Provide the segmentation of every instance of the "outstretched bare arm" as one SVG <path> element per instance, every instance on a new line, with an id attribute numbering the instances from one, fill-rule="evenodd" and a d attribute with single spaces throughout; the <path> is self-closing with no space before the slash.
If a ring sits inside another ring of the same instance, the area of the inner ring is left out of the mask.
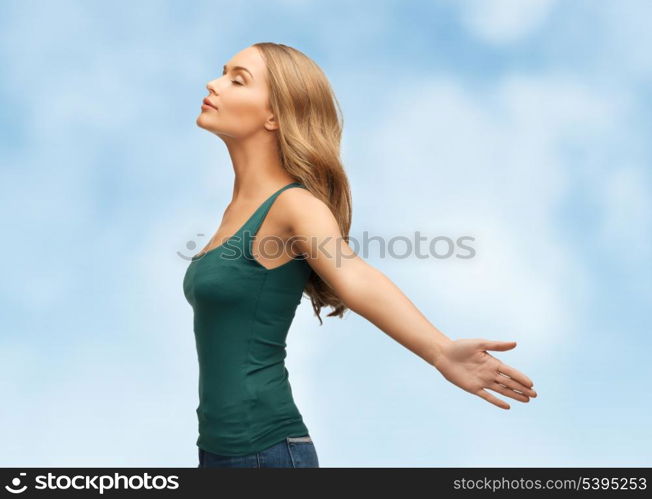
<path id="1" fill-rule="evenodd" d="M 528 377 L 489 354 L 487 350 L 505 351 L 516 347 L 516 342 L 493 341 L 481 338 L 453 340 L 438 330 L 388 277 L 356 255 L 341 235 L 337 222 L 326 204 L 304 191 L 285 198 L 283 209 L 291 221 L 292 245 L 294 252 L 304 254 L 311 267 L 333 290 L 351 310 L 364 317 L 395 340 L 433 366 L 451 383 L 503 409 L 509 409 L 510 405 L 485 390 L 490 389 L 521 402 L 529 402 L 530 397 L 536 397 L 532 382 Z"/>

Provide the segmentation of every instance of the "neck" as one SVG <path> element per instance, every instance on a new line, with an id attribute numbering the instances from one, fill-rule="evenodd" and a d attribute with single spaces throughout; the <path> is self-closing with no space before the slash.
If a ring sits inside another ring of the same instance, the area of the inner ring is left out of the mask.
<path id="1" fill-rule="evenodd" d="M 276 144 L 272 142 L 274 137 L 271 133 L 269 137 L 254 139 L 245 139 L 236 143 L 230 142 L 226 144 L 231 158 L 234 174 L 233 201 L 240 200 L 244 201 L 251 200 L 257 200 L 276 189 L 296 181 L 283 167 L 276 149 Z"/>

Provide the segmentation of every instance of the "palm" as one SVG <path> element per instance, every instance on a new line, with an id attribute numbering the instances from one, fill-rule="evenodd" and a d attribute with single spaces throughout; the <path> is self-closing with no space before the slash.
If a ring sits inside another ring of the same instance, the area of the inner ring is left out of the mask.
<path id="1" fill-rule="evenodd" d="M 480 339 L 461 339 L 452 341 L 444 346 L 435 364 L 437 368 L 447 380 L 466 391 L 478 396 L 504 409 L 509 409 L 510 405 L 494 396 L 484 389 L 490 389 L 521 402 L 529 402 L 530 397 L 536 397 L 536 392 L 532 389 L 533 383 L 527 376 L 508 366 L 489 354 L 486 350 L 509 350 L 516 346 L 516 342 L 503 342 Z"/>

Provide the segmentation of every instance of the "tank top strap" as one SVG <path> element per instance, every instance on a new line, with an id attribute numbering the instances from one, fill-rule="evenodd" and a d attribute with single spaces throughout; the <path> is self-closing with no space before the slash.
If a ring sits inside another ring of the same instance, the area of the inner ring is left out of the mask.
<path id="1" fill-rule="evenodd" d="M 285 190 L 294 187 L 298 187 L 307 188 L 299 182 L 293 182 L 279 189 L 266 200 L 256 211 L 248 221 L 244 229 L 244 241 L 245 253 L 248 258 L 251 258 L 250 245 L 251 241 L 256 235 L 269 210 L 277 197 Z"/>
<path id="2" fill-rule="evenodd" d="M 278 190 L 273 194 L 260 206 L 249 220 L 247 230 L 251 236 L 255 236 L 257 233 L 269 210 L 277 197 L 284 191 L 289 188 L 297 186 L 304 187 L 300 182 L 294 182 L 287 185 Z"/>

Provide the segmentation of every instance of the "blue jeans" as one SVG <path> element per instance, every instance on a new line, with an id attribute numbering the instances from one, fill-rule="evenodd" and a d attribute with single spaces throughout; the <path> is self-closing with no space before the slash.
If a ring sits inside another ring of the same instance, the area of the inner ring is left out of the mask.
<path id="1" fill-rule="evenodd" d="M 243 456 L 225 456 L 212 453 L 198 447 L 199 459 L 199 468 L 300 468 L 308 467 L 319 468 L 318 458 L 314 444 L 310 436 L 306 435 L 299 437 L 287 437 L 282 441 L 259 452 Z"/>

